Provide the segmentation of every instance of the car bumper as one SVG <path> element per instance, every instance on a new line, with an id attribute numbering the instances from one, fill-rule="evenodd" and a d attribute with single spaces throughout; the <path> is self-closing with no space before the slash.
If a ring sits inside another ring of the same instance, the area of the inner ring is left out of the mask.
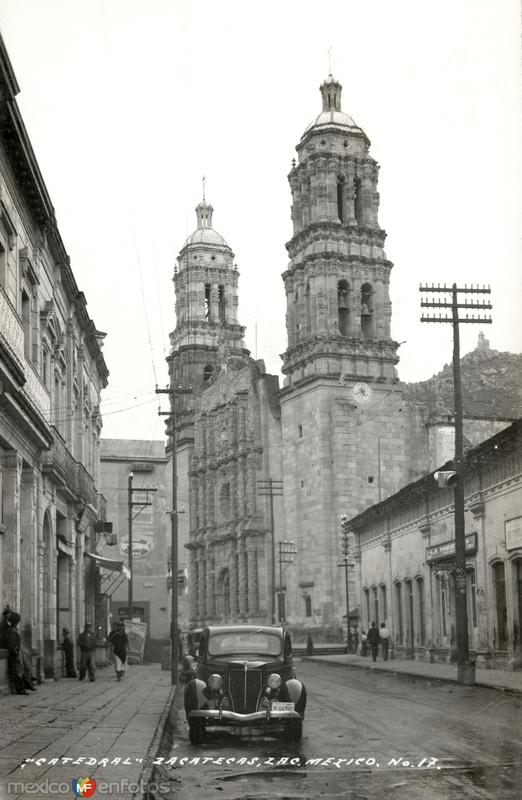
<path id="1" fill-rule="evenodd" d="M 244 714 L 228 710 L 199 709 L 190 711 L 187 716 L 187 720 L 194 719 L 205 719 L 209 724 L 224 725 L 228 724 L 235 725 L 276 725 L 281 724 L 286 720 L 297 719 L 301 719 L 301 715 L 295 711 L 278 711 L 274 712 L 260 711 Z"/>

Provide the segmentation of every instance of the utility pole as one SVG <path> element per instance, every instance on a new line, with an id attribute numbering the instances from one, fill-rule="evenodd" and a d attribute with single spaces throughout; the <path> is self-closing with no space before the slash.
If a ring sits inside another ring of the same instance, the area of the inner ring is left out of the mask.
<path id="1" fill-rule="evenodd" d="M 338 567 L 343 567 L 345 571 L 346 613 L 347 625 L 347 653 L 351 652 L 351 637 L 349 617 L 349 575 L 348 571 L 350 566 L 349 559 L 352 555 L 350 533 L 348 529 L 348 518 L 344 513 L 341 517 L 341 560 L 338 564 Z"/>
<path id="2" fill-rule="evenodd" d="M 128 589 L 128 616 L 130 621 L 132 621 L 133 615 L 133 522 L 133 507 L 138 506 L 143 507 L 152 505 L 152 501 L 149 501 L 148 493 L 158 491 L 154 488 L 144 487 L 133 487 L 133 473 L 130 472 L 128 478 L 128 564 L 130 575 Z M 147 493 L 147 497 L 146 501 L 133 501 L 133 495 L 136 492 L 143 492 Z"/>
<path id="3" fill-rule="evenodd" d="M 283 564 L 293 563 L 294 561 L 293 555 L 297 554 L 298 551 L 293 541 L 279 541 L 278 545 L 279 547 L 279 615 L 278 613 L 280 623 L 284 623 L 286 616 L 286 609 L 283 600 Z"/>
<path id="4" fill-rule="evenodd" d="M 484 299 L 481 304 L 474 298 L 468 299 L 468 295 L 491 294 L 491 288 L 475 286 L 460 288 L 454 283 L 451 287 L 443 286 L 420 286 L 419 291 L 426 294 L 446 295 L 441 299 L 421 300 L 421 307 L 440 308 L 448 310 L 444 315 L 434 316 L 421 316 L 421 322 L 451 323 L 453 327 L 453 367 L 455 423 L 454 498 L 455 550 L 455 589 L 457 657 L 457 679 L 459 683 L 471 685 L 475 684 L 475 664 L 469 662 L 469 646 L 466 582 L 465 523 L 464 466 L 462 395 L 460 364 L 460 343 L 459 324 L 488 324 L 492 322 L 491 317 L 480 316 L 480 312 L 492 309 L 492 305 Z M 464 310 L 478 311 L 477 316 L 466 314 L 462 316 Z M 464 302 L 459 302 L 463 295 Z"/>
<path id="5" fill-rule="evenodd" d="M 186 388 L 180 386 L 163 389 L 156 388 L 156 394 L 168 394 L 170 398 L 171 411 L 167 412 L 158 411 L 159 416 L 168 416 L 170 421 L 171 439 L 172 496 L 172 508 L 170 513 L 171 521 L 171 685 L 177 685 L 178 677 L 178 660 L 179 654 L 178 650 L 179 636 L 178 605 L 178 566 L 179 562 L 178 549 L 178 519 L 177 496 L 177 450 L 175 404 L 176 394 L 188 394 L 192 393 L 192 387 Z"/>
<path id="6" fill-rule="evenodd" d="M 270 622 L 274 625 L 276 621 L 275 596 L 275 544 L 274 515 L 273 500 L 274 496 L 283 496 L 283 482 L 279 480 L 270 479 L 263 481 L 258 481 L 258 495 L 270 497 L 270 512 L 271 552 L 271 561 L 270 616 Z"/>

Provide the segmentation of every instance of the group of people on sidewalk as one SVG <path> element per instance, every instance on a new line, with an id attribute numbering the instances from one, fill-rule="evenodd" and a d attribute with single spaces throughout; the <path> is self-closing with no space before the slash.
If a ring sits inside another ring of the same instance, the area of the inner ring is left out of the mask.
<path id="1" fill-rule="evenodd" d="M 375 662 L 378 656 L 379 644 L 381 647 L 382 656 L 384 661 L 388 660 L 390 636 L 389 632 L 384 622 L 380 624 L 379 630 L 373 621 L 367 635 L 363 630 L 361 638 L 362 640 L 361 651 L 361 655 L 367 656 L 367 646 L 369 645 L 373 662 Z"/>
<path id="2" fill-rule="evenodd" d="M 84 627 L 84 631 L 79 634 L 78 641 L 80 653 L 79 681 L 83 680 L 87 673 L 90 681 L 95 681 L 95 655 L 97 643 L 91 624 L 87 622 Z M 112 646 L 113 662 L 118 682 L 123 678 L 127 660 L 128 638 L 123 621 L 116 621 L 107 639 Z M 64 628 L 64 651 L 66 663 L 66 677 L 76 677 L 74 666 L 74 649 L 68 631 Z"/>
<path id="3" fill-rule="evenodd" d="M 19 614 L 7 605 L 3 611 L 0 623 L 0 648 L 5 648 L 8 654 L 7 663 L 7 674 L 11 693 L 25 695 L 36 690 L 37 680 L 32 674 L 31 657 L 22 644 L 18 627 L 21 619 Z M 84 629 L 78 636 L 78 645 L 80 652 L 79 681 L 83 680 L 87 673 L 90 681 L 95 681 L 95 657 L 97 642 L 91 623 L 86 622 Z M 112 645 L 113 662 L 118 682 L 123 678 L 127 662 L 128 638 L 123 621 L 116 621 L 107 641 Z M 65 665 L 65 675 L 69 678 L 77 678 L 75 664 L 74 645 L 68 629 L 64 627 L 62 631 L 62 643 Z"/>

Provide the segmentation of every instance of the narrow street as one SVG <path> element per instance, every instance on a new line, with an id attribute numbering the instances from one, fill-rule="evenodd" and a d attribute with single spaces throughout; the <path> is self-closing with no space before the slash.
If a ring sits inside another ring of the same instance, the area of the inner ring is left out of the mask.
<path id="1" fill-rule="evenodd" d="M 308 701 L 303 741 L 297 746 L 272 738 L 241 738 L 221 733 L 208 733 L 201 747 L 190 745 L 179 692 L 177 703 L 176 727 L 170 761 L 162 766 L 162 775 L 169 778 L 172 796 L 183 800 L 194 797 L 218 797 L 224 800 L 241 800 L 273 798 L 342 798 L 360 800 L 385 793 L 387 800 L 454 800 L 458 798 L 519 800 L 522 781 L 522 697 L 494 690 L 445 684 L 428 685 L 426 681 L 398 681 L 392 676 L 346 669 L 329 669 L 318 664 L 297 662 L 298 673 L 308 687 Z"/>

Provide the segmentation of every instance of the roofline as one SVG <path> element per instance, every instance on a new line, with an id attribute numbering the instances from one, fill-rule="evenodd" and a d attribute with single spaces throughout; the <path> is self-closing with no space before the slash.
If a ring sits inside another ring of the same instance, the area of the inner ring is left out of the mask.
<path id="1" fill-rule="evenodd" d="M 61 269 L 64 288 L 69 300 L 75 309 L 86 334 L 86 342 L 90 353 L 96 363 L 103 385 L 106 386 L 109 372 L 96 337 L 97 330 L 86 310 L 86 300 L 84 294 L 79 290 L 70 265 L 70 260 L 62 240 L 58 227 L 54 208 L 33 149 L 20 111 L 15 98 L 20 90 L 3 39 L 0 33 L 0 106 L 5 109 L 6 118 L 5 122 L 11 133 L 13 143 L 21 157 L 34 191 L 34 199 L 29 199 L 27 191 L 21 189 L 21 193 L 36 222 L 45 229 L 51 250 Z M 2 137 L 4 141 L 8 138 L 4 129 Z M 7 149 L 7 158 L 11 160 L 11 154 Z"/>
<path id="2" fill-rule="evenodd" d="M 439 471 L 452 470 L 454 466 L 453 459 L 414 482 L 404 487 L 393 495 L 367 509 L 346 522 L 347 528 L 362 529 L 374 518 L 378 518 L 392 511 L 397 507 L 404 507 L 407 498 L 412 498 L 416 495 L 422 495 L 431 494 L 438 490 L 434 477 L 435 473 Z M 481 455 L 496 449 L 502 442 L 519 437 L 522 432 L 522 418 L 519 418 L 511 425 L 468 451 L 464 455 L 464 475 L 469 474 L 474 468 Z M 503 454 L 497 453 L 499 457 Z"/>

